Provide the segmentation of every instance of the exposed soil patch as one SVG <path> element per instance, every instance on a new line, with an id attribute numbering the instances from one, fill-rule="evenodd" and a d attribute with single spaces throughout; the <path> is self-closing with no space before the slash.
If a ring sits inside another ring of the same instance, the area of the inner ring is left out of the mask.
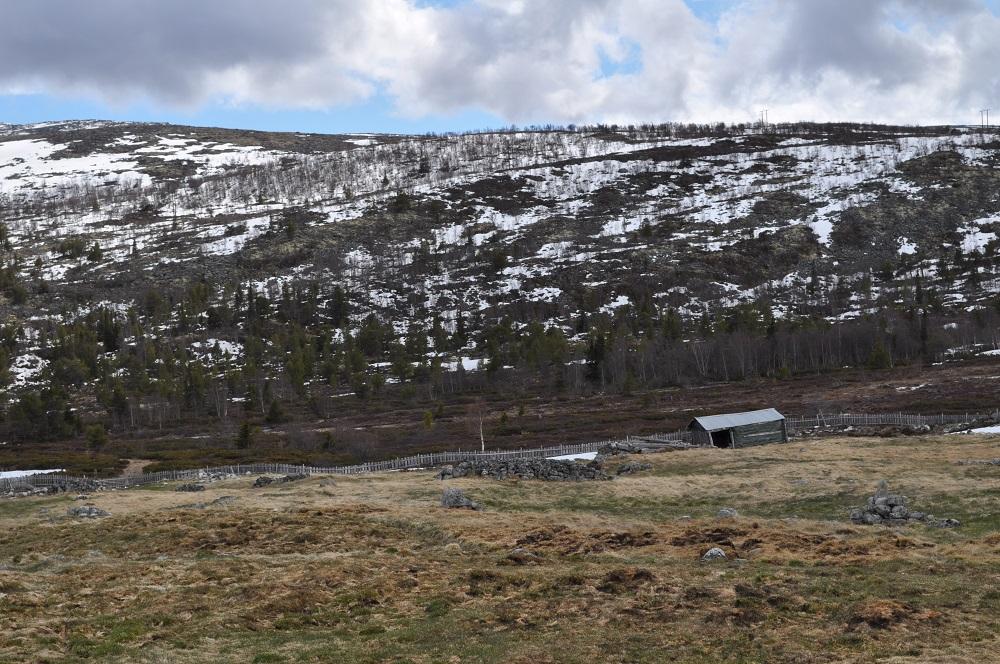
<path id="1" fill-rule="evenodd" d="M 128 463 L 120 476 L 123 477 L 129 477 L 142 475 L 146 467 L 155 462 L 154 460 L 146 459 L 127 459 Z"/>
<path id="2" fill-rule="evenodd" d="M 920 611 L 910 606 L 895 601 L 882 599 L 873 599 L 855 606 L 852 610 L 848 623 L 848 629 L 856 629 L 862 626 L 878 629 L 888 629 L 906 622 L 915 621 L 923 622 L 936 621 L 942 617 L 941 612 L 928 610 Z"/>
<path id="3" fill-rule="evenodd" d="M 601 532 L 587 533 L 574 530 L 564 526 L 555 526 L 551 528 L 536 530 L 518 539 L 515 544 L 519 547 L 530 546 L 537 549 L 548 549 L 563 555 L 595 553 L 647 546 L 657 543 L 657 536 L 652 532 Z"/>

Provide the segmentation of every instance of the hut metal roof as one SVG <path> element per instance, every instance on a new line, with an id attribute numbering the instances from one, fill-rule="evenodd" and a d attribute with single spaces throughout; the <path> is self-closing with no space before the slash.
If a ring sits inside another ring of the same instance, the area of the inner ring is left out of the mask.
<path id="1" fill-rule="evenodd" d="M 706 431 L 715 431 L 742 426 L 783 420 L 784 416 L 775 409 L 769 408 L 762 410 L 697 417 L 693 419 Z"/>

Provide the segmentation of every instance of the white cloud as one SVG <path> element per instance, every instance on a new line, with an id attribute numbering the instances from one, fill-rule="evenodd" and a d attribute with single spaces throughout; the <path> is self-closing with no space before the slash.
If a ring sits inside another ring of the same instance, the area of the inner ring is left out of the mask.
<path id="1" fill-rule="evenodd" d="M 841 119 L 910 122 L 974 121 L 977 109 L 1000 96 L 1000 20 L 979 0 L 744 0 L 711 24 L 698 19 L 683 0 L 475 0 L 437 7 L 406 0 L 214 0 L 208 3 L 192 0 L 41 0 L 7 5 L 0 26 L 0 90 L 96 95 L 116 103 L 147 97 L 186 107 L 222 101 L 279 108 L 323 108 L 359 102 L 384 89 L 402 115 L 417 116 L 478 108 L 515 122 L 544 121 L 751 120 L 761 106 L 769 107 L 772 120 Z M 625 73 L 602 72 L 602 56 L 613 59 L 635 58 L 641 66 Z"/>

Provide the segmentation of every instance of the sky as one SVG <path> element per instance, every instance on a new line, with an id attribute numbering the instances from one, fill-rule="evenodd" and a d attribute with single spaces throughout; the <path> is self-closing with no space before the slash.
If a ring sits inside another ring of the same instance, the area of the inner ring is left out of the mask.
<path id="1" fill-rule="evenodd" d="M 285 131 L 423 133 L 537 124 L 754 121 L 766 107 L 770 121 L 866 121 L 917 124 L 975 124 L 988 106 L 1000 121 L 1000 0 L 86 0 L 0 0 L 0 122 L 17 124 L 68 119 L 136 120 Z"/>

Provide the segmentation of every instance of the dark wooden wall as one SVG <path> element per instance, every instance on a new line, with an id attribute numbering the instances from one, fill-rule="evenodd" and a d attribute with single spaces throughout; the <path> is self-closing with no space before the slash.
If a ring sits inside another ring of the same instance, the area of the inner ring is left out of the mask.
<path id="1" fill-rule="evenodd" d="M 787 436 L 783 419 L 776 421 L 741 426 L 733 428 L 734 443 L 736 447 L 746 447 L 770 443 L 778 443 L 787 442 Z"/>

